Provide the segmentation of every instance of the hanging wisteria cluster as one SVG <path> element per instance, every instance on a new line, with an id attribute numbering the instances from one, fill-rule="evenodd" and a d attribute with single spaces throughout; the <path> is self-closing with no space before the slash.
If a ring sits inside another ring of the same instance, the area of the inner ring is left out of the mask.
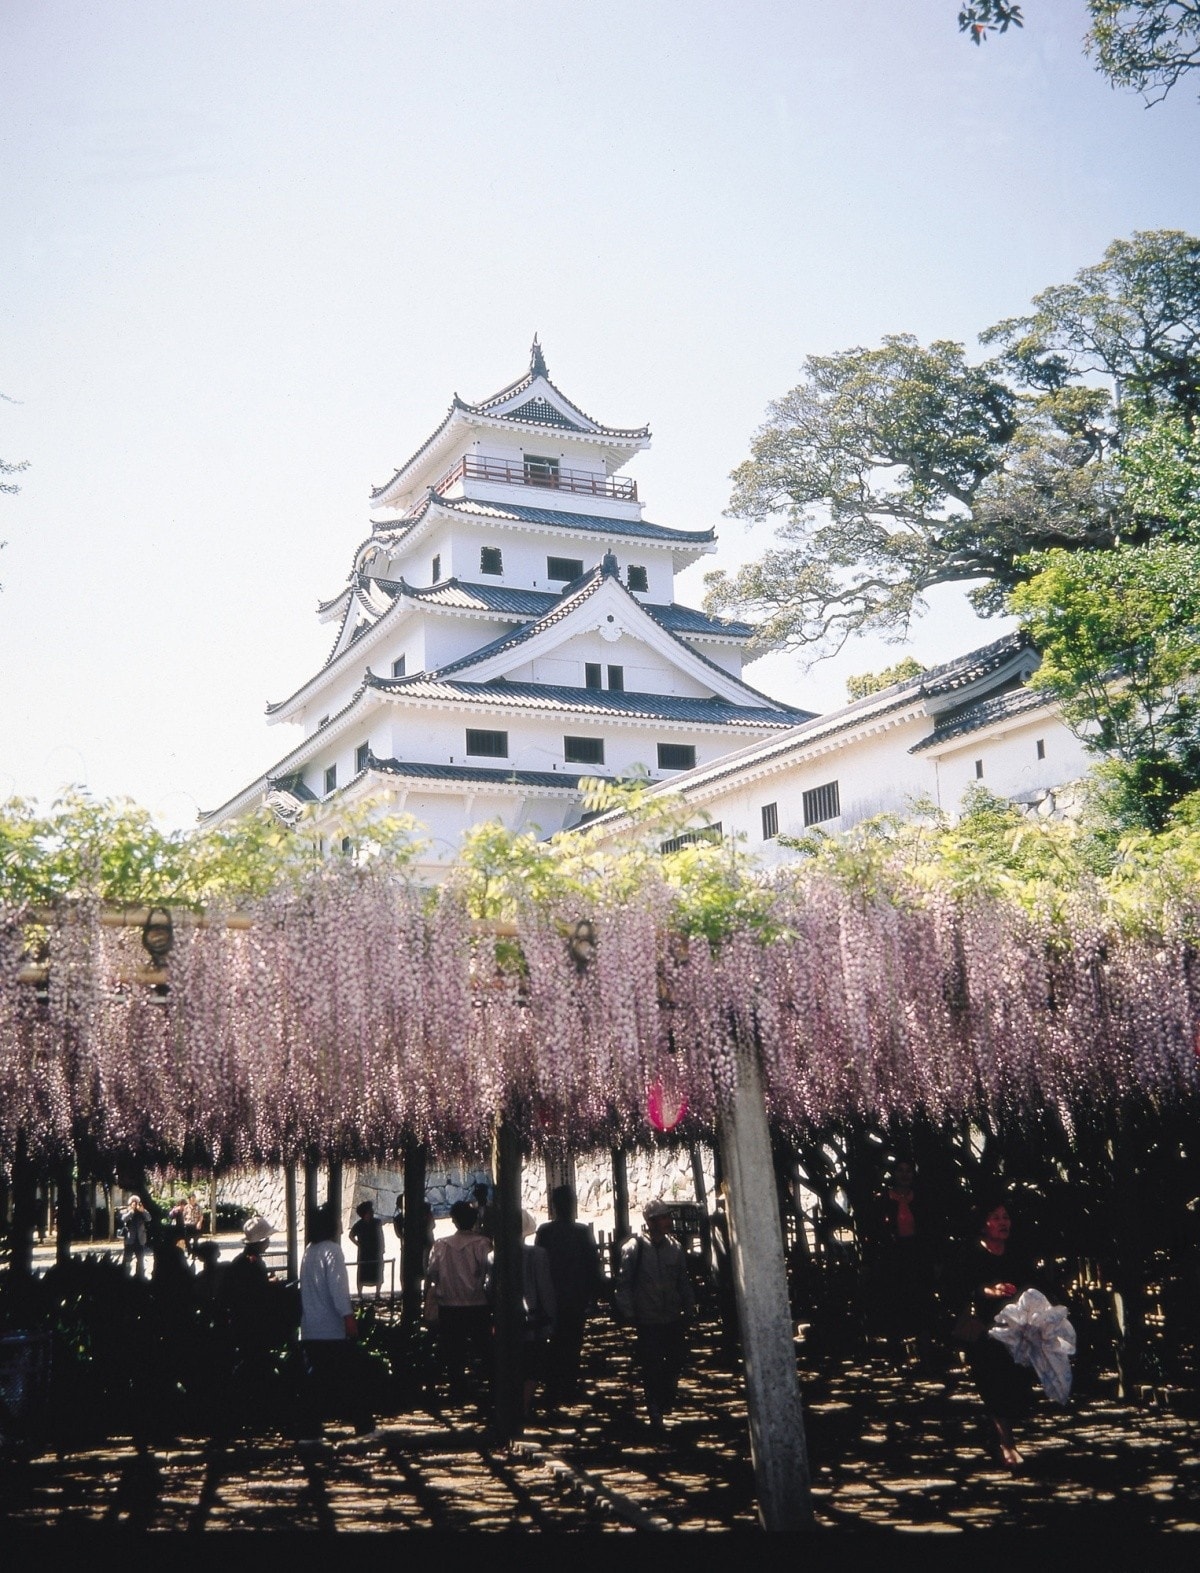
<path id="1" fill-rule="evenodd" d="M 683 1135 L 710 1127 L 746 1053 L 761 1055 L 773 1120 L 795 1131 L 847 1114 L 877 1119 L 1054 1110 L 1067 1128 L 1080 1108 L 1137 1096 L 1159 1101 L 1191 1096 L 1197 1086 L 1200 966 L 1181 929 L 1142 937 L 1119 933 L 1081 900 L 1066 926 L 994 900 L 933 895 L 916 904 L 864 896 L 823 877 L 774 892 L 768 923 L 736 929 L 720 946 L 681 931 L 670 890 L 651 881 L 634 901 L 521 913 L 515 936 L 500 946 L 451 890 L 435 896 L 384 870 L 324 874 L 258 903 L 248 927 L 178 925 L 165 995 L 129 979 L 143 963 L 137 930 L 101 927 L 97 911 L 79 907 L 47 933 L 48 990 L 18 981 L 27 953 L 21 913 L 0 913 L 0 1161 L 19 1151 L 45 1163 L 73 1154 L 92 1165 L 135 1156 L 147 1162 L 224 1166 L 310 1158 L 393 1159 L 408 1140 L 445 1155 L 482 1152 L 502 1111 L 539 1151 L 635 1143 L 679 1124 Z"/>

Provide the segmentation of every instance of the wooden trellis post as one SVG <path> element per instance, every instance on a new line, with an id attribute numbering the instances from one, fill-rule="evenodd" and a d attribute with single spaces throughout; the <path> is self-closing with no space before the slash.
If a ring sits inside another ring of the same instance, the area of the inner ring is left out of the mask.
<path id="1" fill-rule="evenodd" d="M 497 1226 L 494 1240 L 495 1260 L 495 1354 L 494 1410 L 497 1429 L 502 1438 L 508 1439 L 518 1434 L 522 1417 L 521 1344 L 524 1330 L 522 1240 L 521 1233 L 521 1154 L 518 1134 L 512 1122 L 501 1115 L 496 1122 L 493 1150 L 494 1197 L 497 1211 Z"/>
<path id="2" fill-rule="evenodd" d="M 775 1196 L 774 1171 L 761 1065 L 753 1045 L 738 1045 L 736 1087 L 719 1111 L 718 1121 L 736 1298 L 742 1338 L 751 1446 L 761 1526 L 770 1532 L 806 1528 L 811 1524 L 810 1482 L 791 1314 Z"/>

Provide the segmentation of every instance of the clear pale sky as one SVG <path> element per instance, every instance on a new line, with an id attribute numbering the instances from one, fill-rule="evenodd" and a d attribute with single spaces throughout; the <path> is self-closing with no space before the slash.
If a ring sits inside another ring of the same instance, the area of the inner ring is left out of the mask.
<path id="1" fill-rule="evenodd" d="M 370 517 L 367 496 L 441 419 L 452 392 L 479 399 L 522 372 L 537 329 L 554 379 L 591 414 L 614 425 L 652 424 L 655 446 L 632 466 L 653 521 L 722 531 L 719 564 L 731 566 L 767 543 L 766 531 L 723 519 L 729 480 L 769 402 L 798 381 L 804 355 L 875 342 L 889 331 L 965 339 L 1100 257 L 1111 239 L 1148 227 L 1200 228 L 1200 73 L 1155 110 L 1107 86 L 1081 54 L 1081 0 L 1027 0 L 1025 29 L 975 49 L 955 31 L 958 0 L 507 0 L 320 3 L 4 0 L 0 60 L 1 353 L 0 456 L 31 461 L 19 496 L 0 501 L 0 789 L 49 800 L 67 781 L 140 800 L 173 826 L 222 801 L 292 746 L 296 732 L 264 725 L 263 702 L 287 695 L 324 660 L 332 634 L 313 609 L 340 586 Z M 749 670 L 750 681 L 815 709 L 843 702 L 845 674 L 889 664 L 905 651 L 867 641 L 806 673 L 794 657 L 772 656 Z M 999 635 L 944 592 L 907 647 L 933 662 Z M 699 603 L 701 568 L 680 580 L 681 599 Z"/>

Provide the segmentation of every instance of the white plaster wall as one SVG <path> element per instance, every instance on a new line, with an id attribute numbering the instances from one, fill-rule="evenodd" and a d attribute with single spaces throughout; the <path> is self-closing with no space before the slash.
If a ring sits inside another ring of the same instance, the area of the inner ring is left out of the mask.
<path id="1" fill-rule="evenodd" d="M 1097 762 L 1058 717 L 1047 711 L 1025 719 L 1001 735 L 975 734 L 962 739 L 961 745 L 949 750 L 926 751 L 936 775 L 941 805 L 949 812 L 956 812 L 968 787 L 978 784 L 1001 796 L 1012 797 L 1046 790 L 1085 775 Z M 1045 758 L 1037 759 L 1037 741 L 1045 743 Z M 983 776 L 976 776 L 976 761 L 982 761 Z"/>

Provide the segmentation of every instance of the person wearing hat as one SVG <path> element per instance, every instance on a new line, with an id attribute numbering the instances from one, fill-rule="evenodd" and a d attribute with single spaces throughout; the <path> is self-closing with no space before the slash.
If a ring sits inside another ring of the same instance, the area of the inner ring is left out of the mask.
<path id="1" fill-rule="evenodd" d="M 223 1269 L 217 1291 L 215 1323 L 230 1375 L 235 1381 L 238 1399 L 250 1408 L 270 1377 L 275 1329 L 269 1274 L 263 1256 L 273 1232 L 272 1225 L 259 1214 L 248 1219 L 243 1227 L 244 1249 Z"/>
<path id="2" fill-rule="evenodd" d="M 614 1299 L 618 1312 L 636 1331 L 636 1352 L 651 1429 L 656 1433 L 664 1431 L 664 1418 L 673 1408 L 685 1355 L 685 1326 L 695 1312 L 695 1301 L 683 1249 L 670 1233 L 671 1209 L 660 1197 L 644 1206 L 645 1233 L 624 1243 Z"/>

